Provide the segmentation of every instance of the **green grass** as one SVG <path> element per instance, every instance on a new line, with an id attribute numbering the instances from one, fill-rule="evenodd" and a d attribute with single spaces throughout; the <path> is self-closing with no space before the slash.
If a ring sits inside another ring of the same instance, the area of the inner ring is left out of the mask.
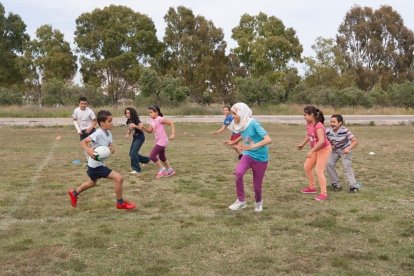
<path id="1" fill-rule="evenodd" d="M 75 103 L 73 106 L 47 107 L 40 107 L 35 105 L 15 106 L 1 106 L 0 113 L 0 117 L 27 118 L 51 118 L 70 117 L 77 106 Z M 325 106 L 320 107 L 324 114 L 373 115 L 414 115 L 414 109 L 409 109 L 394 107 L 375 107 L 371 108 L 357 107 L 350 107 L 336 108 Z M 177 106 L 162 106 L 162 111 L 164 114 L 181 116 L 190 115 L 222 115 L 222 104 L 213 104 L 206 106 L 190 103 Z M 304 105 L 292 104 L 281 104 L 277 105 L 268 105 L 260 106 L 252 105 L 253 114 L 262 115 L 299 115 L 303 114 L 303 109 Z M 125 108 L 129 105 L 118 105 L 115 106 L 91 107 L 96 111 L 102 109 L 109 109 L 115 117 L 123 116 Z M 144 104 L 134 105 L 140 115 L 147 115 L 147 109 L 148 105 Z"/>
<path id="2" fill-rule="evenodd" d="M 330 192 L 328 202 L 316 202 L 311 196 L 298 193 L 306 182 L 303 170 L 305 151 L 297 151 L 294 146 L 304 137 L 304 126 L 263 124 L 273 140 L 270 150 L 271 159 L 264 182 L 264 211 L 259 214 L 253 212 L 252 176 L 249 172 L 245 177 L 248 207 L 240 212 L 232 212 L 227 207 L 235 200 L 234 181 L 232 173 L 237 162 L 235 152 L 221 144 L 229 135 L 214 136 L 207 133 L 219 128 L 219 124 L 177 123 L 176 139 L 170 143 L 166 153 L 177 173 L 174 177 L 155 180 L 156 169 L 154 165 L 145 166 L 140 177 L 128 176 L 130 170 L 128 154 L 130 140 L 124 138 L 125 129 L 119 126 L 113 129 L 116 153 L 107 160 L 108 166 L 124 175 L 124 197 L 137 203 L 138 208 L 131 212 L 115 209 L 113 185 L 109 180 L 100 180 L 97 187 L 80 195 L 77 209 L 70 206 L 67 190 L 87 179 L 84 167 L 70 163 L 75 159 L 84 159 L 72 127 L 54 128 L 0 127 L 0 167 L 0 249 L 1 275 L 268 275 L 286 274 L 361 275 L 412 275 L 414 271 L 414 215 L 413 211 L 414 145 L 412 126 L 351 126 L 360 143 L 354 153 L 354 171 L 365 187 L 358 193 Z M 148 135 L 141 153 L 148 153 L 153 145 L 153 135 Z M 340 162 L 338 171 L 343 176 Z M 372 150 L 376 155 L 368 155 Z"/>

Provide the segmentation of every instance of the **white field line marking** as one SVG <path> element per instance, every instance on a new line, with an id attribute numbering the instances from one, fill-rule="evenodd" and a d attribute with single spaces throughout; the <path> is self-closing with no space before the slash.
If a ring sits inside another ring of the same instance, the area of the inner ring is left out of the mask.
<path id="1" fill-rule="evenodd" d="M 38 168 L 36 172 L 32 178 L 31 179 L 30 184 L 26 188 L 21 191 L 19 197 L 15 200 L 13 205 L 11 206 L 9 211 L 5 214 L 5 218 L 0 221 L 0 230 L 4 230 L 12 223 L 19 220 L 11 218 L 12 216 L 24 202 L 28 196 L 33 190 L 35 186 L 35 185 L 40 177 L 43 170 L 51 160 L 59 139 L 55 139 L 55 140 L 47 156 Z"/>

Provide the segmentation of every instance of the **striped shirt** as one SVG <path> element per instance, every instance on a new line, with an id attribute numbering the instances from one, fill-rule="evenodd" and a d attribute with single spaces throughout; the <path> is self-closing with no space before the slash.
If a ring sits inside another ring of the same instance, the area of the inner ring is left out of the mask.
<path id="1" fill-rule="evenodd" d="M 334 149 L 343 149 L 347 147 L 351 144 L 351 139 L 355 137 L 354 136 L 349 129 L 345 128 L 346 127 L 341 126 L 339 130 L 336 132 L 331 128 L 326 129 L 326 134 L 327 138 Z"/>

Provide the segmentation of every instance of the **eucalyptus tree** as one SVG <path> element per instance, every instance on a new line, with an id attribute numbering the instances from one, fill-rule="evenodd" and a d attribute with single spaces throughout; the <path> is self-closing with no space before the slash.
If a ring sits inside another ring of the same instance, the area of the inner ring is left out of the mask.
<path id="1" fill-rule="evenodd" d="M 23 45 L 30 39 L 28 34 L 26 32 L 26 25 L 18 14 L 10 13 L 6 16 L 4 7 L 0 2 L 0 86 L 7 87 L 11 85 L 19 84 L 22 85 L 24 77 L 21 72 L 19 58 L 23 52 Z"/>
<path id="2" fill-rule="evenodd" d="M 227 93 L 226 88 L 223 84 L 228 76 L 226 72 L 228 68 L 228 60 L 225 51 L 227 44 L 223 39 L 224 35 L 222 29 L 215 27 L 212 21 L 207 20 L 201 16 L 195 16 L 191 10 L 180 5 L 177 9 L 170 8 L 164 18 L 167 25 L 164 38 L 165 54 L 164 53 L 165 68 L 164 72 L 172 77 L 180 79 L 184 87 L 188 87 L 191 99 L 198 102 L 210 101 L 209 93 L 220 95 Z"/>
<path id="3" fill-rule="evenodd" d="M 46 95 L 42 90 L 42 86 L 47 82 L 54 82 L 53 87 L 56 87 L 56 83 L 63 85 L 71 81 L 76 73 L 77 69 L 77 58 L 72 51 L 69 42 L 65 41 L 63 33 L 56 29 L 53 29 L 51 25 L 41 25 L 36 31 L 36 37 L 25 45 L 25 49 L 24 58 L 22 62 L 25 74 L 25 80 L 26 84 L 29 89 L 29 93 L 38 100 L 48 96 L 48 104 L 65 104 L 64 98 L 68 98 L 68 95 L 64 95 L 64 89 L 55 89 L 52 95 Z"/>
<path id="4" fill-rule="evenodd" d="M 319 37 L 315 40 L 315 44 L 311 46 L 315 53 L 315 57 L 305 57 L 304 61 L 306 65 L 305 76 L 305 82 L 309 88 L 318 86 L 333 87 L 341 89 L 355 84 L 355 76 L 348 68 L 344 55 L 334 39 L 330 39 Z"/>
<path id="5" fill-rule="evenodd" d="M 238 57 L 241 63 L 246 69 L 249 76 L 256 77 L 266 76 L 272 83 L 280 77 L 280 73 L 288 70 L 291 67 L 290 62 L 300 62 L 303 49 L 293 28 L 286 28 L 282 21 L 276 17 L 272 16 L 268 16 L 264 13 L 260 12 L 257 16 L 253 16 L 246 14 L 242 15 L 238 26 L 232 29 L 232 37 L 239 45 L 232 50 Z"/>
<path id="6" fill-rule="evenodd" d="M 128 7 L 122 6 L 111 5 L 102 9 L 96 9 L 91 12 L 81 14 L 76 20 L 75 41 L 78 47 L 78 51 L 81 55 L 80 59 L 82 76 L 85 83 L 92 84 L 103 89 L 104 92 L 112 103 L 116 103 L 118 99 L 125 97 L 132 97 L 139 92 L 138 82 L 140 75 L 141 66 L 148 66 L 153 58 L 161 49 L 160 44 L 156 36 L 156 29 L 152 20 L 146 15 L 134 11 Z"/>
<path id="7" fill-rule="evenodd" d="M 362 89 L 369 90 L 378 85 L 385 88 L 392 82 L 400 82 L 413 79 L 413 72 L 410 67 L 413 62 L 414 36 L 412 31 L 405 26 L 403 20 L 399 14 L 389 6 L 381 6 L 377 11 L 369 7 L 364 7 L 354 6 L 347 13 L 344 20 L 338 29 L 337 42 L 346 58 L 347 66 L 354 71 L 357 77 L 357 85 Z"/>

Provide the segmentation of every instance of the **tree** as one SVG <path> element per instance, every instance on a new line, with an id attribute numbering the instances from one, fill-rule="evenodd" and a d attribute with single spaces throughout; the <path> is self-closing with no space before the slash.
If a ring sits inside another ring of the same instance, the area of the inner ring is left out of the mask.
<path id="1" fill-rule="evenodd" d="M 281 20 L 273 16 L 268 17 L 267 15 L 261 12 L 256 16 L 245 14 L 240 19 L 239 25 L 232 30 L 232 37 L 239 45 L 232 50 L 238 57 L 241 63 L 246 69 L 249 76 L 256 77 L 265 76 L 274 83 L 274 74 L 278 71 L 284 71 L 289 69 L 289 62 L 301 62 L 302 46 L 297 38 L 296 33 L 293 28 L 286 28 Z"/>
<path id="2" fill-rule="evenodd" d="M 248 77 L 244 78 L 236 78 L 237 89 L 238 88 L 239 99 L 249 105 L 252 105 L 256 103 L 260 106 L 263 103 L 268 103 L 274 101 L 276 95 L 274 87 L 271 84 L 265 77 L 256 78 L 252 77 Z"/>
<path id="3" fill-rule="evenodd" d="M 337 42 L 346 59 L 348 67 L 356 73 L 358 87 L 364 90 L 370 90 L 378 83 L 385 88 L 392 82 L 402 82 L 405 80 L 412 80 L 414 76 L 412 70 L 409 69 L 413 61 L 414 33 L 406 27 L 400 15 L 389 6 L 381 6 L 377 11 L 367 7 L 354 6 L 346 15 L 344 20 L 338 29 Z"/>
<path id="4" fill-rule="evenodd" d="M 39 100 L 45 100 L 44 103 L 51 104 L 65 104 L 61 96 L 58 96 L 57 88 L 48 89 L 52 94 L 48 96 L 42 89 L 43 84 L 50 82 L 49 88 L 54 87 L 64 87 L 64 83 L 72 80 L 77 70 L 76 57 L 73 53 L 68 42 L 64 40 L 63 34 L 58 29 L 52 29 L 52 25 L 43 25 L 36 30 L 36 38 L 26 44 L 24 48 L 24 59 L 20 60 L 24 71 L 25 81 L 28 90 L 28 94 Z"/>
<path id="5" fill-rule="evenodd" d="M 156 36 L 156 30 L 153 21 L 147 16 L 134 11 L 128 7 L 122 6 L 111 5 L 102 9 L 96 9 L 89 13 L 85 13 L 79 16 L 76 21 L 75 41 L 78 47 L 78 52 L 82 55 L 80 60 L 81 64 L 81 72 L 85 83 L 93 84 L 104 88 L 106 93 L 113 103 L 123 97 L 133 97 L 138 90 L 137 86 L 140 75 L 140 67 L 150 63 L 153 58 L 161 48 Z"/>
<path id="6" fill-rule="evenodd" d="M 326 39 L 318 36 L 312 48 L 315 52 L 315 57 L 305 57 L 304 59 L 307 66 L 305 73 L 305 83 L 310 87 L 323 86 L 328 87 L 332 87 L 340 89 L 351 86 L 355 83 L 354 76 L 351 71 L 347 71 L 348 67 L 341 49 L 336 43 L 335 39 Z"/>
<path id="7" fill-rule="evenodd" d="M 29 36 L 26 33 L 26 25 L 19 15 L 11 13 L 7 16 L 5 14 L 5 7 L 0 3 L 0 86 L 9 86 L 15 84 L 23 84 L 23 77 L 19 65 L 19 55 L 23 53 L 23 45 L 29 40 Z"/>
<path id="8" fill-rule="evenodd" d="M 167 24 L 164 38 L 165 52 L 164 57 L 166 74 L 170 75 L 181 80 L 182 84 L 190 89 L 190 97 L 197 102 L 203 102 L 205 98 L 205 92 L 210 90 L 212 94 L 220 95 L 221 91 L 228 89 L 223 84 L 227 82 L 228 59 L 226 58 L 225 51 L 226 45 L 223 32 L 220 28 L 216 28 L 212 22 L 207 20 L 201 16 L 195 16 L 191 10 L 179 5 L 178 9 L 170 8 L 164 18 Z"/>

